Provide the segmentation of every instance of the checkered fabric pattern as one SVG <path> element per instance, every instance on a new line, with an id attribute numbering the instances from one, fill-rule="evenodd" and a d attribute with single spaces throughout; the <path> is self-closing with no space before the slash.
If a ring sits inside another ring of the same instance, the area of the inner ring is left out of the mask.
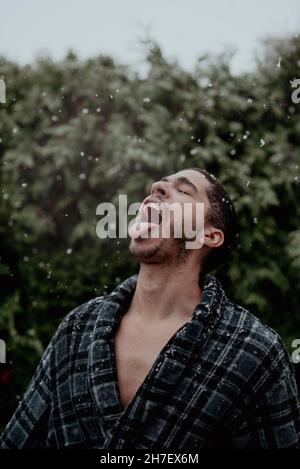
<path id="1" fill-rule="evenodd" d="M 126 313 L 134 292 L 138 276 L 137 274 L 123 281 L 110 295 L 93 299 L 74 309 L 63 320 L 41 359 L 27 391 L 0 439 L 0 448 L 96 448 L 115 449 L 134 448 L 171 450 L 213 448 L 300 448 L 300 415 L 293 367 L 288 354 L 279 336 L 245 309 L 228 299 L 219 281 L 213 275 L 207 275 L 201 284 L 202 292 L 201 301 L 194 310 L 189 321 L 178 329 L 161 351 L 144 381 L 127 407 L 122 407 L 118 384 L 115 353 L 115 332 L 122 315 Z"/>

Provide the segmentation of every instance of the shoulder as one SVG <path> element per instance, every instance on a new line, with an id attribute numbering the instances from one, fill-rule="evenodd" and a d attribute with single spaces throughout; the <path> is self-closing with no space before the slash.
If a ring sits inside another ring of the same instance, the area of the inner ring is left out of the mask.
<path id="1" fill-rule="evenodd" d="M 68 345 L 72 341 L 73 341 L 76 335 L 85 335 L 93 330 L 94 325 L 97 318 L 100 313 L 101 309 L 107 300 L 105 296 L 100 296 L 91 299 L 79 305 L 71 310 L 63 319 L 60 323 L 51 341 L 52 346 L 56 347 L 62 344 Z"/>
<path id="2" fill-rule="evenodd" d="M 69 324 L 73 324 L 79 320 L 84 320 L 89 318 L 96 314 L 99 308 L 106 300 L 106 296 L 101 296 L 92 298 L 76 307 L 71 310 L 65 317 L 61 323 L 60 327 Z"/>
<path id="3" fill-rule="evenodd" d="M 231 344 L 240 356 L 245 366 L 249 372 L 250 377 L 252 372 L 258 381 L 259 380 L 263 383 L 278 381 L 286 373 L 294 374 L 294 368 L 287 350 L 280 335 L 273 329 L 269 326 L 265 324 L 257 317 L 244 307 L 225 297 L 223 312 L 219 326 L 223 334 L 229 334 Z"/>

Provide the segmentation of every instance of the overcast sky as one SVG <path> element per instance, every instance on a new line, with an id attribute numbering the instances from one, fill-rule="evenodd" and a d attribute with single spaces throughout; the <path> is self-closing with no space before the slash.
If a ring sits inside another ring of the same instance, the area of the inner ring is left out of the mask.
<path id="1" fill-rule="evenodd" d="M 256 52 L 260 50 L 260 40 L 267 37 L 300 33 L 300 0 L 0 0 L 0 54 L 23 63 L 30 62 L 38 55 L 48 53 L 56 60 L 62 58 L 66 51 L 71 48 L 84 58 L 103 53 L 110 54 L 124 63 L 131 64 L 137 68 L 142 67 L 141 62 L 143 55 L 139 40 L 147 34 L 159 43 L 167 57 L 177 58 L 185 68 L 192 69 L 197 58 L 206 52 L 219 53 L 228 47 L 235 48 L 237 53 L 233 63 L 235 72 L 251 69 Z"/>

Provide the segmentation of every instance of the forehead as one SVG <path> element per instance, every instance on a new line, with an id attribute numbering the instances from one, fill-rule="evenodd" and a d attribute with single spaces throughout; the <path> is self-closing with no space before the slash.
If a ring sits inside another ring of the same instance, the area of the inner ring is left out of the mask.
<path id="1" fill-rule="evenodd" d="M 184 170 L 178 171 L 179 172 L 167 176 L 168 180 L 171 182 L 183 177 L 187 179 L 195 185 L 199 194 L 199 195 L 204 197 L 206 196 L 206 192 L 209 187 L 209 182 L 203 174 L 202 174 L 198 171 L 191 169 L 186 169 L 188 170 Z"/>

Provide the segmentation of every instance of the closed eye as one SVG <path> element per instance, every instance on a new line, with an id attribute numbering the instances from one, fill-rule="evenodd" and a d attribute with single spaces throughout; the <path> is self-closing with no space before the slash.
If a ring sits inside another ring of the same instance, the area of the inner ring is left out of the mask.
<path id="1" fill-rule="evenodd" d="M 189 193 L 181 189 L 178 189 L 178 192 L 185 193 L 183 194 L 190 195 Z"/>

